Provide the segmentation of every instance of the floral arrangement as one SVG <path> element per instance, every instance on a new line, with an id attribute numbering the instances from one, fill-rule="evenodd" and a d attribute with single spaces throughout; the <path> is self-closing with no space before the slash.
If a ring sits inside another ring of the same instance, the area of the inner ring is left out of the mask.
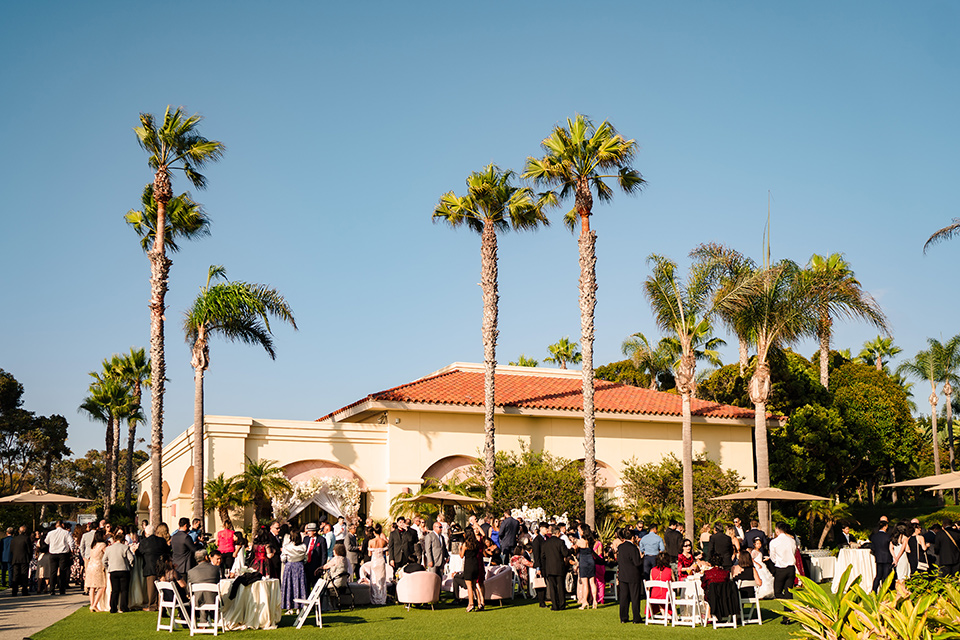
<path id="1" fill-rule="evenodd" d="M 564 523 L 568 522 L 568 515 L 566 511 L 561 515 L 548 515 L 546 511 L 540 507 L 531 508 L 525 503 L 521 508 L 511 510 L 511 516 L 519 520 L 530 522 L 546 522 L 552 518 L 559 523 Z"/>
<path id="2" fill-rule="evenodd" d="M 326 492 L 340 508 L 344 517 L 349 521 L 356 518 L 359 510 L 360 502 L 360 484 L 356 479 L 347 479 L 339 477 L 314 477 L 302 482 L 294 483 L 292 492 L 274 497 L 272 503 L 275 516 L 282 519 L 286 518 L 291 508 L 305 501 L 322 492 Z"/>

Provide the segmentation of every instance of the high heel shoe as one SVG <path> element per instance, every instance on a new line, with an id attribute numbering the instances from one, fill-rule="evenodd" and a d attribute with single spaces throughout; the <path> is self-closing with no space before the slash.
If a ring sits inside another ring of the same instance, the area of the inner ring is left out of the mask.
<path id="1" fill-rule="evenodd" d="M 474 609 L 473 605 L 469 605 L 466 609 L 466 612 L 470 612 L 474 610 Z"/>

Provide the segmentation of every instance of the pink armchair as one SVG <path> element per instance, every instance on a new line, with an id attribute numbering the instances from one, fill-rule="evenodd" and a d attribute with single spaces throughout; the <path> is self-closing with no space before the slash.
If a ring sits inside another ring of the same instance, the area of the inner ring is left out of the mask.
<path id="1" fill-rule="evenodd" d="M 513 583 L 513 569 L 508 565 L 499 565 L 486 567 L 483 592 L 485 601 L 494 600 L 512 599 L 514 594 Z M 457 597 L 462 599 L 467 597 L 467 591 L 460 587 Z M 452 581 L 448 579 L 449 586 L 449 590 L 453 592 Z"/>
<path id="2" fill-rule="evenodd" d="M 433 610 L 433 604 L 439 601 L 441 581 L 439 576 L 431 572 L 420 571 L 405 575 L 397 582 L 396 589 L 397 601 L 402 604 L 406 604 L 408 609 L 410 604 L 430 604 Z"/>

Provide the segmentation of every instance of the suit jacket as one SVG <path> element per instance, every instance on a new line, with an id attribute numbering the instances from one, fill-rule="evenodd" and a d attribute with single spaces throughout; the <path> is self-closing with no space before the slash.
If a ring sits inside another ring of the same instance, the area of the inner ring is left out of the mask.
<path id="1" fill-rule="evenodd" d="M 710 538 L 708 548 L 708 552 L 704 554 L 707 561 L 714 554 L 718 555 L 722 558 L 723 566 L 729 568 L 733 562 L 733 543 L 730 537 L 725 533 L 713 533 Z"/>
<path id="2" fill-rule="evenodd" d="M 425 535 L 422 543 L 424 551 L 424 564 L 428 567 L 432 566 L 438 568 L 442 567 L 445 555 L 445 550 L 443 541 L 441 537 L 433 531 L 429 531 Z"/>
<path id="3" fill-rule="evenodd" d="M 29 564 L 33 554 L 32 546 L 30 538 L 27 534 L 16 534 L 10 542 L 10 560 L 12 564 Z"/>
<path id="4" fill-rule="evenodd" d="M 499 532 L 499 540 L 501 548 L 513 548 L 516 544 L 516 540 L 520 526 L 518 521 L 512 517 L 508 517 L 501 521 Z"/>
<path id="5" fill-rule="evenodd" d="M 642 561 L 639 550 L 631 541 L 623 541 L 617 548 L 618 576 L 619 580 L 626 583 L 640 583 L 642 575 Z"/>
<path id="6" fill-rule="evenodd" d="M 960 549 L 956 546 L 960 544 L 960 536 L 955 528 L 949 529 L 945 528 L 936 534 L 934 542 L 934 550 L 941 566 L 950 565 L 954 565 L 960 563 Z"/>
<path id="7" fill-rule="evenodd" d="M 189 570 L 196 564 L 194 553 L 201 548 L 192 538 L 189 534 L 178 529 L 171 537 L 170 544 L 171 548 L 172 560 L 176 569 L 181 576 L 186 576 Z"/>
<path id="8" fill-rule="evenodd" d="M 558 537 L 549 537 L 541 544 L 540 553 L 541 558 L 540 562 L 542 573 L 549 576 L 564 575 L 568 566 L 567 558 L 569 557 L 569 551 L 563 541 Z"/>
<path id="9" fill-rule="evenodd" d="M 404 561 L 402 533 L 399 528 L 391 532 L 388 539 L 387 552 L 387 562 L 394 562 L 394 567 L 398 569 L 406 564 Z"/>
<path id="10" fill-rule="evenodd" d="M 304 542 L 308 550 L 308 559 L 305 559 L 305 572 L 308 581 L 312 580 L 317 577 L 317 570 L 323 566 L 327 561 L 327 550 L 325 538 L 321 535 L 312 536 L 314 547 L 310 550 L 310 537 L 306 538 Z"/>
<path id="11" fill-rule="evenodd" d="M 890 545 L 891 539 L 889 533 L 877 530 L 870 535 L 871 550 L 878 564 L 892 564 L 893 560 L 890 550 Z"/>
<path id="12" fill-rule="evenodd" d="M 540 560 L 541 548 L 545 539 L 538 534 L 531 539 L 532 553 L 532 560 L 534 568 L 538 569 L 541 567 Z"/>
<path id="13" fill-rule="evenodd" d="M 769 538 L 761 529 L 749 529 L 744 535 L 744 548 L 748 549 L 752 549 L 754 539 L 759 538 L 762 540 L 763 548 L 767 550 L 769 543 Z"/>
<path id="14" fill-rule="evenodd" d="M 346 551 L 346 556 L 352 567 L 357 567 L 359 564 L 359 558 L 360 548 L 358 542 L 357 535 L 347 531 L 344 536 L 344 540 Z"/>
<path id="15" fill-rule="evenodd" d="M 680 532 L 675 529 L 668 528 L 664 531 L 663 536 L 665 550 L 672 560 L 676 560 L 681 551 L 683 536 Z"/>
<path id="16" fill-rule="evenodd" d="M 188 571 L 187 576 L 187 584 L 208 583 L 218 583 L 220 580 L 220 568 L 210 562 L 202 562 Z"/>
<path id="17" fill-rule="evenodd" d="M 143 538 L 139 545 L 136 553 L 143 558 L 143 576 L 153 576 L 157 574 L 157 569 L 159 561 L 170 554 L 170 547 L 164 538 L 156 535 L 153 535 Z"/>
<path id="18" fill-rule="evenodd" d="M 839 530 L 836 536 L 836 540 L 838 547 L 842 548 L 851 546 L 852 542 L 854 541 L 854 537 L 845 533 L 841 530 Z"/>

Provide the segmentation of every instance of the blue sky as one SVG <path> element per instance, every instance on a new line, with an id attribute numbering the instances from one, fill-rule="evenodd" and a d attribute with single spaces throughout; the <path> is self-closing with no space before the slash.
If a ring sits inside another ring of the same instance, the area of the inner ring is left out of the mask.
<path id="1" fill-rule="evenodd" d="M 431 223 L 431 212 L 442 192 L 463 192 L 466 175 L 490 162 L 519 170 L 554 125 L 577 112 L 610 122 L 640 146 L 635 165 L 649 182 L 643 194 L 599 206 L 591 223 L 598 234 L 597 365 L 620 359 L 620 341 L 635 331 L 658 335 L 640 291 L 648 253 L 658 252 L 681 261 L 698 242 L 722 241 L 759 259 L 768 198 L 772 193 L 773 253 L 803 263 L 814 253 L 842 252 L 887 313 L 906 356 L 923 347 L 927 338 L 956 334 L 958 304 L 949 294 L 956 241 L 921 253 L 925 238 L 956 216 L 960 44 L 955 37 L 960 5 L 948 2 L 720 2 L 256 3 L 6 3 L 0 11 L 0 83 L 5 97 L 0 122 L 0 221 L 0 365 L 24 384 L 26 409 L 68 417 L 75 454 L 102 445 L 102 428 L 76 413 L 93 371 L 110 354 L 149 344 L 148 263 L 122 214 L 135 207 L 151 173 L 132 131 L 142 110 L 161 114 L 168 103 L 204 115 L 202 133 L 227 144 L 226 158 L 206 171 L 210 188 L 193 194 L 213 217 L 212 237 L 183 245 L 173 264 L 167 314 L 168 385 L 165 433 L 168 441 L 192 422 L 193 382 L 179 321 L 212 264 L 223 264 L 233 279 L 270 283 L 287 296 L 301 329 L 277 328 L 277 361 L 248 346 L 215 341 L 206 382 L 207 413 L 311 420 L 366 395 L 420 377 L 455 361 L 482 361 L 479 237 Z M 540 359 L 560 336 L 579 337 L 577 244 L 556 212 L 550 229 L 500 239 L 500 363 L 524 353 Z M 835 345 L 856 350 L 877 331 L 863 324 L 838 325 Z M 817 348 L 808 341 L 797 348 L 807 356 Z"/>

